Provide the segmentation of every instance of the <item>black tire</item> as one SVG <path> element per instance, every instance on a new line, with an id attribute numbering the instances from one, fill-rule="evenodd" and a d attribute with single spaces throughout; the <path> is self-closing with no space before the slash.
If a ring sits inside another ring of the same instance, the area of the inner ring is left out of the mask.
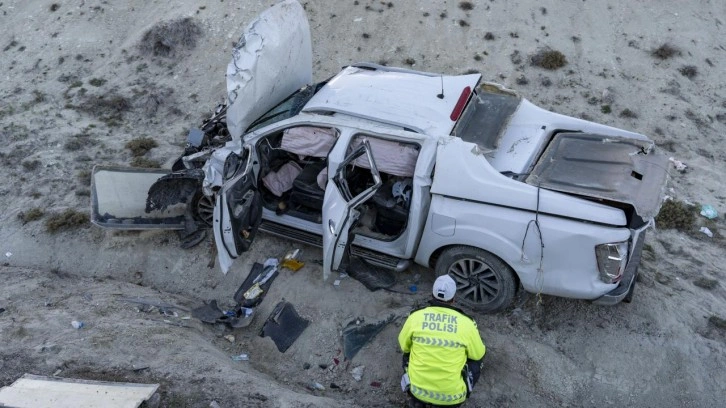
<path id="1" fill-rule="evenodd" d="M 490 253 L 481 249 L 467 246 L 457 246 L 446 249 L 439 257 L 435 269 L 437 276 L 447 274 L 453 278 L 457 284 L 456 302 L 481 313 L 490 313 L 503 310 L 511 304 L 516 293 L 517 281 L 513 270 L 502 260 Z"/>

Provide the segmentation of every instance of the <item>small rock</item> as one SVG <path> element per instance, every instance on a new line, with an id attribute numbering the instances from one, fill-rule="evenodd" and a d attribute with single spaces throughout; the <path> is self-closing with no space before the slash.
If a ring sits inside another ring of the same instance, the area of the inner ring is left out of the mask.
<path id="1" fill-rule="evenodd" d="M 327 369 L 329 365 L 324 363 L 322 363 L 318 365 L 321 369 Z"/>
<path id="2" fill-rule="evenodd" d="M 218 402 L 214 401 L 213 401 L 211 402 L 210 403 L 209 408 L 221 408 L 220 404 Z"/>
<path id="3" fill-rule="evenodd" d="M 72 327 L 76 329 L 80 329 L 84 327 L 84 323 L 80 321 L 75 321 L 75 320 L 71 322 Z"/>
<path id="4" fill-rule="evenodd" d="M 235 336 L 230 334 L 231 335 L 228 335 L 224 336 L 225 339 L 231 343 L 234 343 L 235 339 Z"/>
<path id="5" fill-rule="evenodd" d="M 306 362 L 306 363 L 303 364 L 303 368 L 304 370 L 308 370 L 311 366 L 311 364 Z"/>

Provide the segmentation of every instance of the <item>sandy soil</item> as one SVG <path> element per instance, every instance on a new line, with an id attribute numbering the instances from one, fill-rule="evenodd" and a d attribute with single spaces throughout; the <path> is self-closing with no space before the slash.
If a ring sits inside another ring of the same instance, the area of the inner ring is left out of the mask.
<path id="1" fill-rule="evenodd" d="M 274 283 L 250 327 L 234 330 L 186 319 L 189 310 L 212 298 L 227 306 L 254 262 L 281 255 L 298 245 L 268 236 L 259 236 L 251 252 L 226 275 L 207 265 L 213 257 L 208 242 L 190 250 L 180 250 L 177 235 L 166 232 L 111 232 L 83 224 L 51 234 L 46 224 L 65 209 L 88 212 L 90 171 L 95 164 L 127 165 L 134 159 L 124 144 L 137 137 L 151 137 L 159 144 L 143 157 L 168 167 L 182 150 L 187 127 L 196 126 L 224 96 L 224 70 L 233 44 L 244 27 L 269 2 L 123 1 L 0 1 L 0 71 L 5 76 L 0 84 L 0 162 L 7 177 L 0 187 L 0 280 L 0 386 L 8 385 L 24 373 L 161 383 L 161 407 L 205 407 L 215 400 L 223 407 L 274 406 L 401 406 L 399 354 L 395 339 L 406 311 L 426 299 L 434 273 L 417 267 L 399 276 L 399 289 L 418 284 L 418 294 L 371 292 L 349 277 L 337 287 L 321 279 L 320 250 L 302 246 L 306 266 L 297 273 L 284 272 Z M 474 70 L 519 92 L 542 107 L 647 134 L 669 155 L 689 165 L 684 173 L 671 168 L 670 195 L 679 200 L 713 205 L 721 216 L 710 223 L 701 216 L 690 230 L 650 231 L 634 303 L 605 308 L 574 300 L 523 295 L 515 306 L 501 314 L 476 317 L 488 350 L 483 378 L 468 406 L 720 406 L 726 391 L 726 299 L 723 281 L 726 148 L 725 29 L 726 4 L 721 1 L 598 2 L 472 1 L 472 9 L 457 1 L 310 1 L 305 2 L 313 37 L 315 79 L 325 79 L 350 62 L 369 61 L 453 74 Z M 265 318 L 283 297 L 311 324 L 286 353 L 279 353 L 270 339 L 257 336 Z M 352 318 L 374 320 L 393 314 L 399 316 L 349 363 L 340 358 L 340 329 Z M 200 28 L 195 43 L 171 44 L 169 56 L 154 56 L 144 51 L 146 31 L 185 16 Z M 529 65 L 529 57 L 546 46 L 564 53 L 569 64 L 553 72 Z M 136 298 L 178 305 L 176 317 L 123 299 Z M 652 52 L 667 43 L 674 53 L 663 60 Z M 356 366 L 365 365 L 364 379 L 356 381 L 349 372 Z M 251 361 L 237 362 L 229 357 L 248 352 Z M 703 224 L 716 234 L 712 239 L 697 231 Z M 81 319 L 87 326 L 77 331 L 70 324 Z M 312 382 L 323 384 L 325 390 L 310 390 Z"/>

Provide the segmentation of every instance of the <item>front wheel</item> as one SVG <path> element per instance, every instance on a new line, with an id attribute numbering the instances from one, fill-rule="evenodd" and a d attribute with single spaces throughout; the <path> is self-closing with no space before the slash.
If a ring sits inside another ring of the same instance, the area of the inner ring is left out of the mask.
<path id="1" fill-rule="evenodd" d="M 455 280 L 457 288 L 455 299 L 466 306 L 478 312 L 486 313 L 499 311 L 504 309 L 512 303 L 516 292 L 517 284 L 514 272 L 507 264 L 497 257 L 490 253 L 481 249 L 467 246 L 457 246 L 445 250 L 438 259 L 435 269 L 437 276 L 447 274 Z"/>

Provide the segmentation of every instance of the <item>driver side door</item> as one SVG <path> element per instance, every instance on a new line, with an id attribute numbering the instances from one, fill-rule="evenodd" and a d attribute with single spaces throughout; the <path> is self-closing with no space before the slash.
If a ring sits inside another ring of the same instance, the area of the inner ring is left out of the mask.
<path id="1" fill-rule="evenodd" d="M 221 269 L 226 274 L 234 260 L 249 249 L 256 235 L 262 216 L 262 203 L 261 194 L 257 186 L 252 164 L 253 149 L 247 144 L 239 155 L 232 151 L 226 158 L 223 171 L 223 183 L 221 188 L 218 192 L 213 215 L 213 228 L 216 248 Z"/>

